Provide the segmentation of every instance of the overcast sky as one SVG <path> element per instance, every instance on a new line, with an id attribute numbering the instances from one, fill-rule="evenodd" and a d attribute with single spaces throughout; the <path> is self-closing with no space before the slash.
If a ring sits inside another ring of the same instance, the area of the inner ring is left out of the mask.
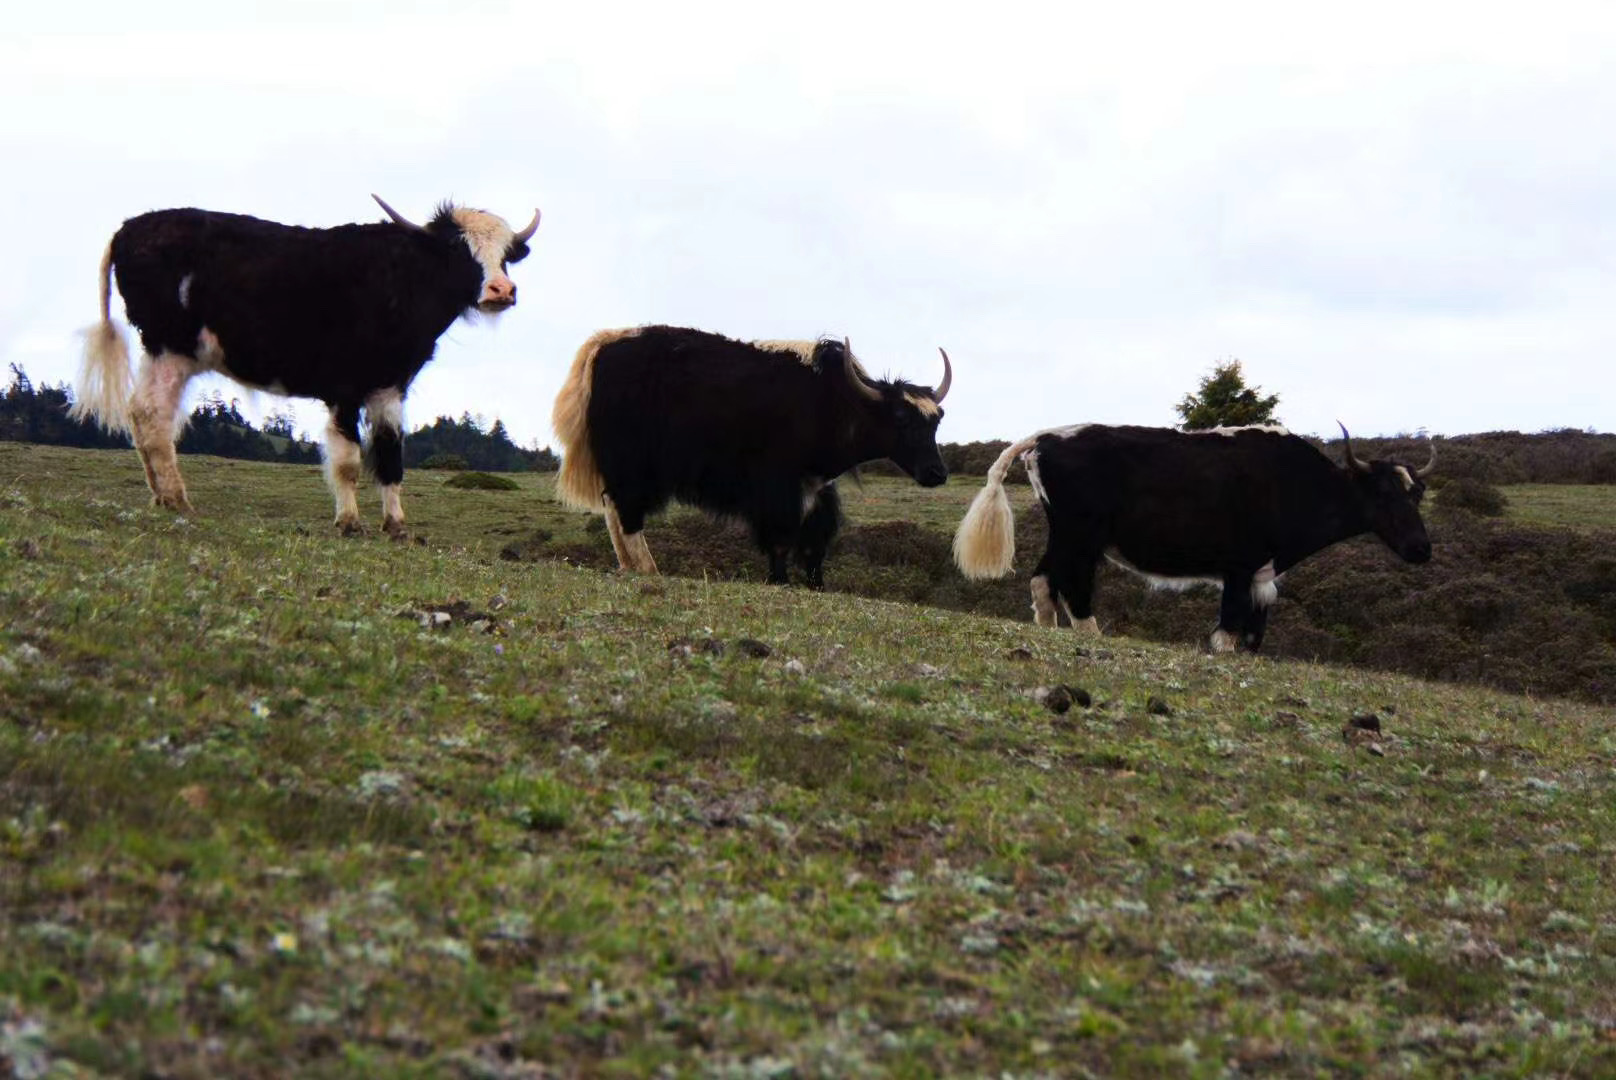
<path id="1" fill-rule="evenodd" d="M 528 260 L 513 269 L 522 302 L 497 320 L 454 325 L 410 394 L 410 424 L 464 412 L 502 418 L 520 443 L 550 443 L 549 408 L 579 342 L 601 327 L 668 321 L 748 338 L 847 335 L 869 368 L 935 384 L 944 344 L 958 369 L 941 436 L 952 441 L 1011 436 L 1078 421 L 1174 424 L 1173 404 L 1219 361 L 1237 357 L 1295 431 L 1327 432 L 1338 417 L 1359 433 L 1616 426 L 1616 3 L 1116 4 L 567 4 L 311 0 L 260 4 L 86 2 L 14 5 L 0 41 L 0 363 L 20 362 L 38 382 L 73 378 L 80 329 L 95 319 L 98 257 L 121 220 L 148 209 L 192 205 L 314 226 L 380 218 L 369 191 L 419 220 L 446 196 L 524 223 L 536 204 L 545 215 Z M 299 426 L 323 428 L 323 408 L 298 402 Z"/>

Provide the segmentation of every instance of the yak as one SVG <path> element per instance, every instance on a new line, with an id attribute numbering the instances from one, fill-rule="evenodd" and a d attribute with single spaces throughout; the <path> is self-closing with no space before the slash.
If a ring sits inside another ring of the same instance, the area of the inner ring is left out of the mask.
<path id="1" fill-rule="evenodd" d="M 557 489 L 565 503 L 604 515 L 621 569 L 657 573 L 642 533 L 646 517 L 676 500 L 746 521 L 769 562 L 768 581 L 788 583 L 788 562 L 794 558 L 810 588 L 823 588 L 823 561 L 841 520 L 835 478 L 864 462 L 888 458 L 924 488 L 942 485 L 948 475 L 935 441 L 953 371 L 945 350 L 943 381 L 934 389 L 898 380 L 872 380 L 844 340 L 744 342 L 697 329 L 657 325 L 598 332 L 582 345 L 554 406 L 553 425 L 565 449 Z"/>
<path id="2" fill-rule="evenodd" d="M 345 534 L 361 531 L 356 491 L 363 461 L 382 491 L 384 531 L 396 538 L 405 535 L 400 489 L 403 476 L 403 402 L 412 380 L 432 357 L 438 337 L 457 319 L 472 312 L 496 314 L 516 304 L 516 288 L 506 268 L 527 255 L 540 212 L 520 231 L 492 213 L 443 203 L 426 225 L 416 225 L 373 196 L 392 221 L 323 228 L 296 227 L 239 214 L 187 208 L 147 212 L 122 223 L 105 250 L 100 269 L 100 321 L 88 333 L 74 414 L 132 434 L 155 503 L 175 510 L 191 509 L 174 450 L 185 386 L 197 373 L 219 372 L 248 387 L 324 401 L 330 413 L 325 438 L 326 476 L 336 501 L 336 524 Z M 110 283 L 114 270 L 129 320 L 138 331 L 145 354 L 132 381 L 127 344 L 110 317 Z M 362 411 L 370 436 L 362 454 L 360 425 Z"/>
<path id="3" fill-rule="evenodd" d="M 1433 552 L 1418 510 L 1436 454 L 1419 470 L 1389 461 L 1363 461 L 1354 454 L 1344 425 L 1345 464 L 1337 466 L 1310 442 L 1273 425 L 1196 431 L 1090 424 L 1042 431 L 1012 444 L 995 461 L 953 539 L 956 564 L 969 579 L 996 578 L 1008 573 L 1014 557 L 1013 512 L 1004 490 L 1004 478 L 1014 459 L 1021 458 L 1049 523 L 1048 545 L 1030 580 L 1034 614 L 1037 624 L 1056 626 L 1058 603 L 1073 627 L 1099 633 L 1092 609 L 1095 570 L 1102 557 L 1165 588 L 1205 582 L 1222 586 L 1221 612 L 1210 643 L 1213 652 L 1260 648 L 1279 576 L 1308 556 L 1346 538 L 1372 531 L 1406 562 L 1426 563 Z"/>

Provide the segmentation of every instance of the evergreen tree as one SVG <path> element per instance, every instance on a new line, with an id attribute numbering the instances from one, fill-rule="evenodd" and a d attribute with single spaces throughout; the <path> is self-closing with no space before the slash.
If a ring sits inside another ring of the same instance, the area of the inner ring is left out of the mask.
<path id="1" fill-rule="evenodd" d="M 1211 374 L 1201 380 L 1198 393 L 1186 395 L 1176 407 L 1185 430 L 1203 430 L 1223 426 L 1239 426 L 1278 423 L 1273 413 L 1279 402 L 1279 395 L 1260 396 L 1261 387 L 1246 387 L 1240 361 L 1236 359 L 1215 366 Z"/>

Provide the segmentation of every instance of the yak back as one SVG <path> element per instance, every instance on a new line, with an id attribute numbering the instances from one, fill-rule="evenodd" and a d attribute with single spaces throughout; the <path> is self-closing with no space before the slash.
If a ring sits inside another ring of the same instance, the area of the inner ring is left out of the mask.
<path id="1" fill-rule="evenodd" d="M 1306 440 L 1279 430 L 1257 428 L 1189 433 L 1159 428 L 1089 425 L 1069 436 L 1047 435 L 1038 440 L 1037 468 L 1053 529 L 1104 547 L 1116 547 L 1127 559 L 1149 573 L 1173 576 L 1215 575 L 1256 568 L 1275 558 L 1280 570 L 1334 540 L 1366 528 L 1344 472 Z"/>
<path id="2" fill-rule="evenodd" d="M 845 355 L 840 342 L 823 342 L 807 356 L 789 350 L 763 348 L 706 331 L 651 325 L 602 346 L 596 358 L 588 415 L 590 441 L 608 491 L 634 494 L 648 509 L 660 508 L 672 496 L 719 513 L 750 513 L 762 491 L 812 478 L 830 479 L 856 464 L 854 445 L 862 413 L 872 408 L 855 399 L 837 365 Z"/>
<path id="3" fill-rule="evenodd" d="M 242 215 L 182 208 L 150 213 L 127 220 L 112 240 L 112 252 L 120 294 L 147 351 L 197 355 L 199 333 L 205 328 L 218 338 L 226 373 L 249 385 L 278 386 L 288 394 L 332 400 L 354 400 L 375 389 L 406 385 L 430 358 L 439 335 L 478 298 L 482 271 L 462 241 L 386 223 L 317 228 L 291 226 Z"/>

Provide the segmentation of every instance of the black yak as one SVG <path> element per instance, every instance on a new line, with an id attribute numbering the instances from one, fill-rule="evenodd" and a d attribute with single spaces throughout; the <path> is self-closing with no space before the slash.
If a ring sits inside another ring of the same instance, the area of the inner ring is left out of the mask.
<path id="1" fill-rule="evenodd" d="M 1020 456 L 1049 522 L 1048 545 L 1030 580 L 1035 621 L 1056 626 L 1058 603 L 1074 627 L 1099 632 L 1091 608 L 1095 571 L 1102 556 L 1162 587 L 1181 587 L 1203 581 L 1222 586 L 1221 613 L 1210 643 L 1214 652 L 1260 648 L 1278 576 L 1308 556 L 1341 540 L 1372 531 L 1406 562 L 1428 562 L 1432 551 L 1418 507 L 1436 456 L 1417 471 L 1389 461 L 1358 460 L 1343 426 L 1346 464 L 1339 467 L 1306 440 L 1275 427 L 1222 428 L 1198 432 L 1128 426 L 1080 425 L 1038 433 L 1011 445 L 999 457 L 961 523 L 954 541 L 955 562 L 968 578 L 1001 577 L 1011 568 L 1014 552 L 1013 514 L 1002 483 L 1011 463 Z"/>
<path id="2" fill-rule="evenodd" d="M 294 227 L 243 215 L 190 209 L 155 211 L 131 218 L 114 234 L 101 261 L 101 321 L 89 331 L 74 413 L 131 433 L 156 504 L 179 510 L 191 507 L 174 453 L 185 384 L 198 373 L 219 372 L 246 386 L 323 401 L 329 410 L 326 444 L 327 477 L 336 500 L 336 524 L 346 533 L 361 529 L 356 493 L 362 460 L 382 489 L 384 530 L 397 538 L 405 532 L 399 491 L 403 475 L 402 403 L 413 378 L 431 358 L 438 338 L 454 320 L 470 312 L 497 313 L 516 304 L 516 288 L 505 268 L 525 257 L 540 214 L 519 232 L 492 213 L 444 204 L 425 226 L 411 223 L 374 195 L 392 222 L 320 228 Z M 110 316 L 110 278 L 114 270 L 130 321 L 138 331 L 145 353 L 132 386 L 128 348 Z M 369 428 L 369 443 L 361 455 L 361 411 Z"/>
<path id="3" fill-rule="evenodd" d="M 924 487 L 938 486 L 948 478 L 934 439 L 952 376 L 946 351 L 943 380 L 937 388 L 869 378 L 844 340 L 742 342 L 695 329 L 649 326 L 597 333 L 581 347 L 554 408 L 553 425 L 565 449 L 557 488 L 564 502 L 604 514 L 621 568 L 655 574 L 656 566 L 641 534 L 646 518 L 674 499 L 746 521 L 769 561 L 768 581 L 785 584 L 793 555 L 810 587 L 823 587 L 823 560 L 841 519 L 834 479 L 863 462 L 888 458 Z"/>

